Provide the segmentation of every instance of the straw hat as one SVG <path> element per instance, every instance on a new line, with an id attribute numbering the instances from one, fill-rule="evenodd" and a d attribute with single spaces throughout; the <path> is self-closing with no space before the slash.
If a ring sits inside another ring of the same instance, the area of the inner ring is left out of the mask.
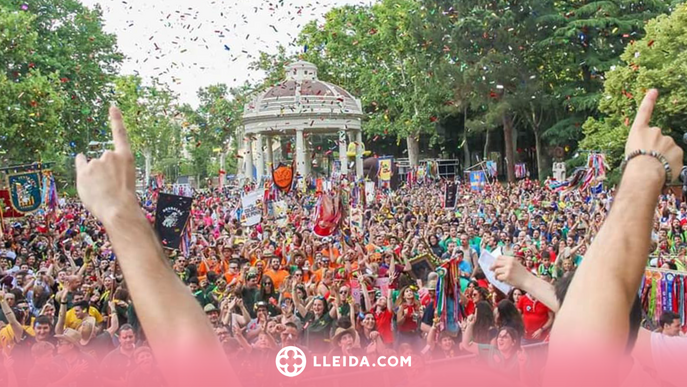
<path id="1" fill-rule="evenodd" d="M 355 339 L 355 331 L 352 327 L 347 329 L 339 327 L 340 328 L 337 328 L 334 335 L 331 340 L 332 345 L 334 346 L 338 346 L 338 344 L 342 336 L 346 334 L 351 334 Z"/>
<path id="2" fill-rule="evenodd" d="M 77 331 L 73 329 L 70 328 L 66 328 L 63 333 L 64 334 L 54 336 L 55 338 L 65 340 L 76 346 L 79 346 L 81 338 L 81 334 Z"/>

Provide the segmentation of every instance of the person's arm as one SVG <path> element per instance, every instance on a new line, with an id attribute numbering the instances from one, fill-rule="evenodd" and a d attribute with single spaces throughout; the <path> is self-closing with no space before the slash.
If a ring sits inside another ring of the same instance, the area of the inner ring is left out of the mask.
<path id="1" fill-rule="evenodd" d="M 24 334 L 24 330 L 21 324 L 17 319 L 13 311 L 7 302 L 4 297 L 4 292 L 0 292 L 0 306 L 14 334 L 14 338 L 15 342 L 20 342 L 23 338 Z"/>
<path id="2" fill-rule="evenodd" d="M 301 318 L 305 317 L 307 313 L 307 308 L 303 305 L 299 296 L 296 290 L 296 286 L 295 282 L 293 282 L 292 287 L 292 299 L 294 303 L 295 308 Z"/>
<path id="3" fill-rule="evenodd" d="M 461 346 L 464 350 L 472 354 L 479 354 L 479 346 L 472 341 L 473 335 L 473 331 L 475 320 L 474 315 L 471 315 L 461 325 L 461 329 L 463 333 L 462 339 Z"/>
<path id="4" fill-rule="evenodd" d="M 68 292 L 66 288 L 62 293 L 59 299 L 60 304 L 58 314 L 58 319 L 55 328 L 55 333 L 59 335 L 64 332 L 66 318 L 67 308 L 67 298 Z"/>
<path id="5" fill-rule="evenodd" d="M 114 337 L 119 328 L 119 323 L 118 314 L 117 314 L 115 305 L 113 301 L 109 301 L 108 303 L 110 312 L 110 324 L 107 330 L 106 331 L 111 335 L 109 336 Z"/>
<path id="6" fill-rule="evenodd" d="M 552 331 L 549 359 L 573 359 L 575 364 L 566 365 L 571 369 L 590 363 L 590 357 L 570 357 L 570 344 L 574 343 L 576 348 L 592 345 L 599 351 L 608 351 L 608 356 L 620 355 L 627 345 L 630 310 L 637 294 L 649 250 L 653 215 L 662 186 L 666 183 L 666 172 L 661 162 L 650 156 L 637 156 L 628 163 L 611 211 L 577 271 L 567 293 L 566 302 L 562 305 Z M 649 123 L 658 93 L 650 89 L 640 107 L 626 144 L 626 155 L 638 149 L 659 152 L 667 159 L 675 177 L 682 166 L 683 153 L 671 138 L 663 136 L 659 128 L 650 128 Z M 603 291 L 599 292 L 595 285 L 603 284 Z M 594 364 L 598 368 L 604 365 Z"/>
<path id="7" fill-rule="evenodd" d="M 508 256 L 499 256 L 491 268 L 497 280 L 511 285 L 528 293 L 555 313 L 559 311 L 559 303 L 556 297 L 554 287 L 552 284 L 534 275 L 518 262 L 514 257 Z"/>
<path id="8" fill-rule="evenodd" d="M 115 151 L 105 151 L 100 158 L 88 161 L 82 153 L 76 157 L 77 189 L 83 203 L 103 224 L 108 233 L 143 328 L 160 365 L 170 374 L 165 375 L 177 384 L 186 377 L 194 376 L 194 384 L 201 384 L 196 375 L 180 372 L 195 364 L 212 369 L 216 366 L 227 368 L 223 377 L 234 379 L 233 370 L 225 367 L 226 358 L 209 322 L 199 304 L 169 266 L 157 236 L 139 206 L 135 190 L 136 177 L 134 163 L 120 109 L 112 107 L 110 113 Z"/>

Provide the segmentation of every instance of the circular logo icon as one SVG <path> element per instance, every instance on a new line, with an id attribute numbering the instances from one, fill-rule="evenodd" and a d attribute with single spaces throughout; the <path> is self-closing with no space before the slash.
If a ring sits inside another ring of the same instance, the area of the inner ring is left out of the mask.
<path id="1" fill-rule="evenodd" d="M 293 346 L 289 346 L 281 349 L 278 353 L 276 359 L 276 367 L 281 374 L 288 377 L 293 377 L 297 376 L 303 372 L 306 366 L 307 360 L 305 354 L 300 348 Z"/>

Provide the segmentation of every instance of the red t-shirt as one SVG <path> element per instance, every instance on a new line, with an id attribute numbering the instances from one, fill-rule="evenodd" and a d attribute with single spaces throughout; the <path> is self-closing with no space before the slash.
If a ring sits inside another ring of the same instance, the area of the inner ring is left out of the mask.
<path id="1" fill-rule="evenodd" d="M 550 309 L 540 302 L 532 299 L 527 294 L 526 296 L 521 297 L 517 306 L 522 315 L 525 331 L 524 339 L 532 339 L 532 334 L 545 325 L 549 318 Z M 538 338 L 542 340 L 545 338 L 543 335 Z"/>
<path id="2" fill-rule="evenodd" d="M 374 314 L 376 322 L 376 327 L 384 343 L 389 344 L 393 344 L 392 320 L 394 316 L 392 312 L 386 309 L 378 313 L 375 307 Z"/>
<path id="3" fill-rule="evenodd" d="M 414 305 L 401 304 L 400 308 L 406 309 L 405 315 L 405 319 L 402 324 L 398 326 L 398 332 L 413 332 L 417 330 L 418 326 L 418 321 L 413 319 Z M 421 311 L 417 311 L 418 313 Z"/>

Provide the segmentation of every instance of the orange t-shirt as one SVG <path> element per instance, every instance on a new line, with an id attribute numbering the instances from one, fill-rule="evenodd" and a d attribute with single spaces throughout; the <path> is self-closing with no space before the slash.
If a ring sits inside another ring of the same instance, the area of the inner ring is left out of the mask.
<path id="1" fill-rule="evenodd" d="M 226 281 L 227 284 L 231 284 L 231 283 L 236 277 L 237 281 L 241 279 L 240 274 L 241 273 L 236 274 L 232 274 L 228 272 L 227 271 L 224 275 L 224 277 Z"/>
<path id="2" fill-rule="evenodd" d="M 264 271 L 264 275 L 267 276 L 273 280 L 274 286 L 275 289 L 279 289 L 282 283 L 289 274 L 289 272 L 285 270 L 279 270 L 275 271 L 271 269 Z"/>

